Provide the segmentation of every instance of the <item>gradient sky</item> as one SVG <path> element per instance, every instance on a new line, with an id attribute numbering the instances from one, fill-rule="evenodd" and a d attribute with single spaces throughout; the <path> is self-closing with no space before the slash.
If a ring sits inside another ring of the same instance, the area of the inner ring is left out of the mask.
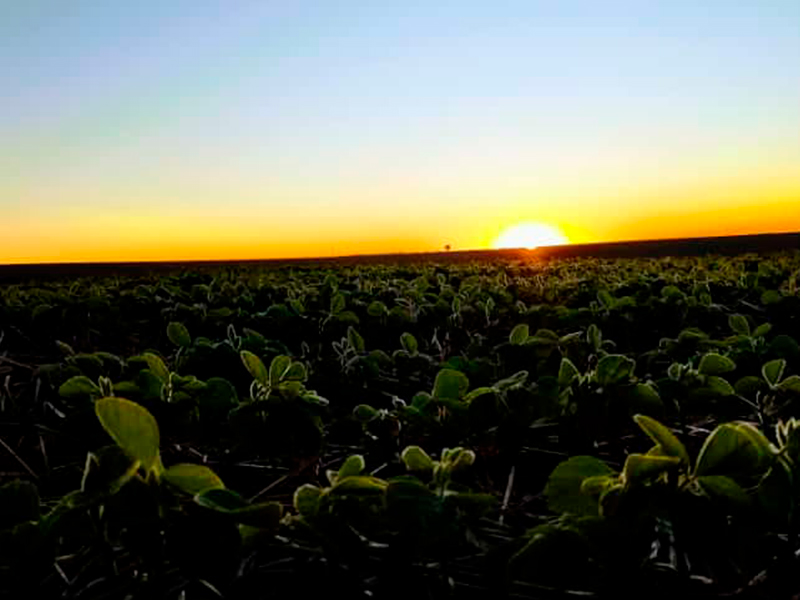
<path id="1" fill-rule="evenodd" d="M 554 224 L 576 242 L 800 230 L 800 1 L 493 1 L 187 1 L 28 0 L 1 2 L 0 25 L 0 263 L 58 261 L 289 257 L 381 252 L 488 247 L 504 228 L 522 221 Z"/>

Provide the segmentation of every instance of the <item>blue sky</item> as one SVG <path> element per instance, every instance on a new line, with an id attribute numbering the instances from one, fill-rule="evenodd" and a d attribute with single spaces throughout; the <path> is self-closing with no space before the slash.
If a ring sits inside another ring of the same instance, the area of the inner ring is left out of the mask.
<path id="1" fill-rule="evenodd" d="M 505 219 L 554 219 L 544 200 L 556 198 L 573 223 L 580 214 L 600 212 L 591 195 L 603 198 L 603 214 L 638 206 L 667 186 L 687 191 L 751 173 L 795 187 L 800 160 L 800 1 L 747 2 L 244 2 L 38 2 L 34 0 L 0 7 L 0 70 L 3 74 L 0 161 L 0 206 L 13 216 L 15 229 L 47 230 L 48 219 L 76 219 L 103 213 L 107 227 L 121 228 L 131 206 L 164 210 L 174 219 L 218 215 L 221 202 L 229 213 L 281 219 L 303 207 L 355 219 L 367 209 L 380 212 L 379 225 L 399 227 L 398 240 L 411 235 L 419 223 L 402 215 L 433 205 L 431 219 L 446 218 L 463 206 L 503 213 Z M 624 236 L 626 224 L 610 220 L 593 231 L 587 222 L 574 225 L 588 240 Z M 464 244 L 479 244 L 478 222 L 463 221 Z M 427 232 L 414 244 L 439 244 Z"/>

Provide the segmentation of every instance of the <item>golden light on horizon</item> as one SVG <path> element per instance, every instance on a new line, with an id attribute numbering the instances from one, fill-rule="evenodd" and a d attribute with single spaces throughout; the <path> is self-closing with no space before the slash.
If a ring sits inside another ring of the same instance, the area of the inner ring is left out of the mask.
<path id="1" fill-rule="evenodd" d="M 543 246 L 551 246 L 569 244 L 569 239 L 558 227 L 544 223 L 527 222 L 516 224 L 508 227 L 494 240 L 492 247 L 496 249 L 516 249 L 520 248 L 533 249 Z"/>

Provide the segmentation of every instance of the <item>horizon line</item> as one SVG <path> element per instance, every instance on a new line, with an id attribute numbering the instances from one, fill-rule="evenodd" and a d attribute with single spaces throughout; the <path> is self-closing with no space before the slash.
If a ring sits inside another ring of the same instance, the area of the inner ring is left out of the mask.
<path id="1" fill-rule="evenodd" d="M 224 258 L 100 261 L 29 262 L 11 263 L 0 263 L 0 268 L 61 266 L 148 265 L 248 263 L 310 262 L 317 261 L 337 261 L 362 258 L 403 257 L 431 255 L 453 256 L 458 254 L 481 253 L 517 253 L 532 254 L 568 248 L 578 251 L 587 248 L 617 247 L 628 244 L 635 244 L 714 241 L 787 236 L 800 236 L 800 231 L 791 231 L 713 236 L 679 237 L 636 239 L 595 242 L 588 242 L 538 246 L 533 248 L 481 248 L 424 250 L 407 252 L 397 251 L 391 252 L 318 256 L 295 256 L 264 258 Z"/>

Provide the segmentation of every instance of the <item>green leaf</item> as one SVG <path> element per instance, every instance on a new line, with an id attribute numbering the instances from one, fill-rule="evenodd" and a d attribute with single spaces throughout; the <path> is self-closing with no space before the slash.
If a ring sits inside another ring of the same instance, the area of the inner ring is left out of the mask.
<path id="1" fill-rule="evenodd" d="M 329 405 L 329 400 L 323 397 L 319 396 L 316 392 L 312 391 L 308 391 L 300 396 L 303 401 L 314 407 L 327 406 Z M 317 427 L 321 429 L 321 426 Z"/>
<path id="2" fill-rule="evenodd" d="M 387 486 L 387 482 L 377 478 L 369 476 L 351 476 L 338 481 L 330 489 L 328 493 L 331 495 L 365 495 L 382 494 L 385 490 Z"/>
<path id="3" fill-rule="evenodd" d="M 406 476 L 394 477 L 389 481 L 385 494 L 387 511 L 392 518 L 397 521 L 399 525 L 398 529 L 412 535 L 424 532 L 429 535 L 443 526 L 443 504 L 438 496 L 416 477 Z"/>
<path id="4" fill-rule="evenodd" d="M 734 314 L 729 316 L 728 323 L 731 330 L 740 335 L 749 336 L 751 335 L 751 330 L 750 325 L 746 317 L 740 314 Z"/>
<path id="5" fill-rule="evenodd" d="M 369 304 L 367 310 L 368 314 L 373 317 L 381 317 L 387 314 L 388 310 L 387 305 L 380 301 L 374 301 Z"/>
<path id="6" fill-rule="evenodd" d="M 452 473 L 459 472 L 472 466 L 476 459 L 476 455 L 473 450 L 458 447 L 453 449 L 443 451 L 441 464 Z"/>
<path id="7" fill-rule="evenodd" d="M 173 376 L 173 382 L 174 386 L 182 391 L 192 393 L 202 391 L 206 389 L 206 383 L 199 380 L 193 375 L 187 376 Z"/>
<path id="8" fill-rule="evenodd" d="M 583 335 L 583 331 L 578 331 L 563 335 L 559 340 L 559 344 L 562 346 L 567 346 L 573 344 L 579 343 Z"/>
<path id="9" fill-rule="evenodd" d="M 142 369 L 136 376 L 135 384 L 138 390 L 144 397 L 154 400 L 158 400 L 162 399 L 162 392 L 165 382 L 154 374 L 150 369 Z"/>
<path id="10" fill-rule="evenodd" d="M 125 361 L 117 355 L 109 352 L 101 351 L 97 351 L 93 353 L 97 358 L 101 359 L 105 366 L 118 367 L 124 367 Z"/>
<path id="11" fill-rule="evenodd" d="M 330 309 L 330 314 L 337 315 L 345 310 L 346 302 L 345 296 L 341 293 L 337 293 L 331 298 Z"/>
<path id="12" fill-rule="evenodd" d="M 347 477 L 359 476 L 363 471 L 365 467 L 365 461 L 363 456 L 359 455 L 352 455 L 346 459 L 340 468 L 337 474 L 337 482 Z"/>
<path id="13" fill-rule="evenodd" d="M 226 379 L 218 377 L 213 377 L 205 381 L 206 385 L 202 392 L 198 397 L 198 403 L 201 409 L 210 409 L 213 411 L 221 411 L 226 412 L 237 406 L 239 403 L 236 390 L 232 383 Z"/>
<path id="14" fill-rule="evenodd" d="M 796 375 L 792 375 L 783 380 L 778 386 L 778 389 L 782 391 L 786 391 L 798 394 L 800 394 L 800 376 Z"/>
<path id="15" fill-rule="evenodd" d="M 656 477 L 664 473 L 677 468 L 681 461 L 679 457 L 636 454 L 629 454 L 624 465 L 622 477 L 626 483 L 632 483 L 639 482 Z"/>
<path id="16" fill-rule="evenodd" d="M 767 335 L 771 331 L 772 327 L 771 323 L 763 323 L 754 330 L 752 334 L 753 337 L 763 337 Z"/>
<path id="17" fill-rule="evenodd" d="M 777 385 L 782 379 L 785 369 L 787 363 L 785 359 L 778 359 L 767 362 L 762 368 L 762 374 L 765 380 L 773 387 Z"/>
<path id="18" fill-rule="evenodd" d="M 706 494 L 712 498 L 722 500 L 738 508 L 748 508 L 751 504 L 751 499 L 745 490 L 731 478 L 723 475 L 706 475 L 697 478 L 697 482 Z"/>
<path id="19" fill-rule="evenodd" d="M 43 303 L 36 306 L 31 313 L 31 318 L 35 320 L 40 318 L 49 312 L 54 308 L 51 304 Z"/>
<path id="20" fill-rule="evenodd" d="M 257 331 L 248 327 L 244 327 L 242 330 L 243 335 L 246 337 L 252 338 L 256 340 L 261 343 L 267 343 L 267 339 L 264 335 Z"/>
<path id="21" fill-rule="evenodd" d="M 278 385 L 284 378 L 293 363 L 289 356 L 279 355 L 274 357 L 270 365 L 269 372 L 269 384 L 274 387 Z"/>
<path id="22" fill-rule="evenodd" d="M 761 297 L 761 303 L 764 305 L 772 305 L 780 303 L 783 299 L 782 295 L 779 291 L 775 290 L 768 290 L 763 293 Z"/>
<path id="23" fill-rule="evenodd" d="M 76 354 L 73 348 L 68 344 L 59 340 L 56 340 L 55 343 L 59 350 L 66 356 L 73 356 Z"/>
<path id="24" fill-rule="evenodd" d="M 167 335 L 171 342 L 177 346 L 187 348 L 191 346 L 191 337 L 187 328 L 182 323 L 176 322 L 170 322 L 167 327 Z"/>
<path id="25" fill-rule="evenodd" d="M 538 329 L 534 335 L 528 337 L 525 342 L 526 345 L 545 346 L 557 346 L 560 340 L 558 334 L 551 330 L 547 329 Z"/>
<path id="26" fill-rule="evenodd" d="M 195 500 L 198 505 L 218 511 L 228 513 L 249 507 L 249 503 L 237 493 L 223 488 L 212 488 L 196 495 Z"/>
<path id="27" fill-rule="evenodd" d="M 496 393 L 495 392 L 495 388 L 489 387 L 480 387 L 472 390 L 467 393 L 462 399 L 467 403 L 472 403 L 476 399 L 482 396 Z"/>
<path id="28" fill-rule="evenodd" d="M 305 382 L 308 377 L 307 370 L 304 364 L 300 362 L 293 362 L 285 372 L 281 378 L 285 381 L 290 381 Z"/>
<path id="29" fill-rule="evenodd" d="M 721 396 L 729 396 L 735 394 L 735 390 L 727 380 L 721 377 L 715 376 L 708 376 L 705 384 L 708 389 Z"/>
<path id="30" fill-rule="evenodd" d="M 425 392 L 420 392 L 413 397 L 411 403 L 411 407 L 415 408 L 420 411 L 426 410 L 431 404 L 434 398 L 429 394 Z"/>
<path id="31" fill-rule="evenodd" d="M 580 376 L 580 372 L 574 364 L 569 358 L 564 357 L 561 361 L 558 376 L 558 384 L 562 387 L 567 387 L 572 383 L 574 379 Z"/>
<path id="32" fill-rule="evenodd" d="M 525 324 L 519 324 L 513 328 L 509 336 L 509 342 L 514 345 L 523 345 L 529 337 L 529 325 Z"/>
<path id="33" fill-rule="evenodd" d="M 284 376 L 284 381 L 277 386 L 277 388 L 284 399 L 295 399 L 299 397 L 305 397 L 304 391 L 304 386 L 302 382 L 298 381 L 285 380 Z M 309 398 L 306 400 L 310 400 L 316 403 L 316 399 Z M 310 396 L 314 394 L 307 394 Z"/>
<path id="34" fill-rule="evenodd" d="M 762 433 L 745 423 L 727 423 L 719 426 L 707 437 L 697 459 L 694 472 L 696 476 L 713 475 L 728 475 L 734 477 L 760 473 L 768 468 L 774 456 L 771 445 Z"/>
<path id="35" fill-rule="evenodd" d="M 376 418 L 379 414 L 378 410 L 370 406 L 365 404 L 360 405 L 356 406 L 353 412 L 354 417 L 359 421 L 363 423 L 368 422 Z"/>
<path id="36" fill-rule="evenodd" d="M 296 489 L 293 498 L 293 504 L 296 511 L 304 518 L 312 518 L 318 514 L 323 492 L 319 487 L 309 484 L 305 484 Z"/>
<path id="37" fill-rule="evenodd" d="M 736 370 L 736 364 L 729 358 L 716 353 L 707 353 L 701 358 L 698 369 L 698 372 L 703 375 L 717 376 Z"/>
<path id="38" fill-rule="evenodd" d="M 293 316 L 288 306 L 283 303 L 275 303 L 268 307 L 264 314 L 269 317 L 278 321 L 289 319 Z"/>
<path id="39" fill-rule="evenodd" d="M 553 511 L 559 513 L 570 513 L 589 516 L 598 514 L 598 500 L 580 492 L 584 480 L 590 477 L 603 476 L 612 476 L 614 471 L 599 459 L 589 456 L 575 456 L 559 464 L 550 475 L 544 492 L 547 499 L 548 507 Z"/>
<path id="40" fill-rule="evenodd" d="M 203 465 L 189 464 L 180 464 L 172 466 L 165 470 L 162 476 L 166 482 L 193 496 L 201 493 L 209 489 L 220 488 L 224 488 L 225 486 L 218 476 L 209 468 Z"/>
<path id="41" fill-rule="evenodd" d="M 650 415 L 660 415 L 664 409 L 664 405 L 659 394 L 651 383 L 638 383 L 630 389 L 630 399 L 629 410 L 635 413 L 642 413 Z"/>
<path id="42" fill-rule="evenodd" d="M 368 354 L 370 361 L 378 368 L 390 368 L 393 362 L 391 357 L 384 351 L 379 349 L 373 349 Z"/>
<path id="43" fill-rule="evenodd" d="M 261 359 L 253 353 L 247 350 L 242 350 L 239 354 L 244 365 L 250 374 L 255 380 L 264 385 L 269 385 L 270 381 L 270 378 L 267 370 Z"/>
<path id="44" fill-rule="evenodd" d="M 111 397 L 98 400 L 95 404 L 95 411 L 103 427 L 115 442 L 134 460 L 138 461 L 145 471 L 160 470 L 160 460 L 159 453 L 160 437 L 157 422 L 150 412 L 140 405 L 125 399 Z"/>
<path id="45" fill-rule="evenodd" d="M 68 399 L 77 399 L 94 396 L 100 394 L 100 388 L 88 377 L 81 375 L 70 378 L 59 387 L 59 395 Z"/>
<path id="46" fill-rule="evenodd" d="M 687 344 L 696 344 L 701 341 L 709 339 L 709 335 L 697 327 L 689 327 L 682 330 L 679 334 L 677 339 L 680 343 Z"/>
<path id="47" fill-rule="evenodd" d="M 365 342 L 362 336 L 351 326 L 347 330 L 347 336 L 348 342 L 351 347 L 356 353 L 361 354 L 365 352 Z"/>
<path id="48" fill-rule="evenodd" d="M 659 446 L 666 456 L 675 457 L 688 466 L 690 459 L 688 453 L 683 443 L 664 425 L 652 418 L 641 414 L 636 414 L 633 418 L 639 426 L 649 438 Z"/>
<path id="49" fill-rule="evenodd" d="M 686 296 L 677 286 L 673 285 L 668 285 L 661 289 L 661 296 L 666 299 L 685 300 Z"/>
<path id="50" fill-rule="evenodd" d="M 432 471 L 435 466 L 435 462 L 423 449 L 418 446 L 408 446 L 402 451 L 401 458 L 407 470 L 413 472 L 427 472 Z"/>
<path id="51" fill-rule="evenodd" d="M 94 375 L 101 373 L 105 367 L 103 360 L 100 357 L 93 353 L 80 353 L 66 358 L 67 362 L 74 365 L 80 369 L 84 374 L 87 373 Z"/>
<path id="52" fill-rule="evenodd" d="M 336 315 L 339 322 L 347 324 L 358 325 L 360 321 L 356 313 L 352 311 L 342 311 Z"/>
<path id="53" fill-rule="evenodd" d="M 634 360 L 622 355 L 607 355 L 601 359 L 598 363 L 596 371 L 596 379 L 599 385 L 604 387 L 610 385 L 626 382 L 632 375 L 636 364 Z"/>
<path id="54" fill-rule="evenodd" d="M 605 475 L 599 475 L 601 476 L 596 476 L 585 478 L 581 484 L 581 493 L 597 497 L 618 483 L 618 477 Z"/>
<path id="55" fill-rule="evenodd" d="M 612 308 L 614 304 L 614 299 L 610 292 L 606 290 L 599 290 L 597 293 L 597 298 L 603 307 L 607 309 Z"/>
<path id="56" fill-rule="evenodd" d="M 226 307 L 221 307 L 208 310 L 207 316 L 212 319 L 226 319 L 232 316 L 233 312 L 230 308 Z"/>
<path id="57" fill-rule="evenodd" d="M 469 381 L 466 375 L 458 371 L 450 369 L 441 369 L 437 375 L 434 383 L 433 396 L 437 398 L 459 399 L 465 394 L 469 387 Z"/>
<path id="58" fill-rule="evenodd" d="M 764 434 L 764 433 L 750 423 L 740 421 L 734 423 L 736 428 L 743 434 L 749 438 L 760 454 L 765 457 L 767 461 L 771 461 L 777 451 L 774 446 Z"/>
<path id="59" fill-rule="evenodd" d="M 141 355 L 146 362 L 150 371 L 164 383 L 168 382 L 171 373 L 161 358 L 155 354 L 148 352 L 146 352 Z"/>
<path id="60" fill-rule="evenodd" d="M 401 347 L 409 354 L 413 355 L 417 354 L 418 350 L 418 343 L 415 337 L 411 334 L 405 331 L 400 337 Z"/>

